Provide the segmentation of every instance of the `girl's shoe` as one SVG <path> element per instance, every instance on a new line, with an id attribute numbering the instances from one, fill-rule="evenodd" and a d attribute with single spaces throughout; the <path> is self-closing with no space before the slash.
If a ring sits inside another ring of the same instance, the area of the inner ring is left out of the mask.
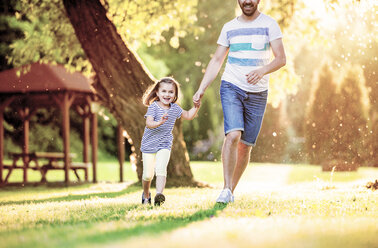
<path id="1" fill-rule="evenodd" d="M 144 194 L 142 191 L 142 204 L 147 204 L 151 205 L 151 193 L 149 193 L 149 198 L 144 198 Z"/>
<path id="2" fill-rule="evenodd" d="M 154 199 L 154 204 L 155 206 L 159 206 L 165 202 L 165 196 L 163 194 L 159 193 L 157 193 Z"/>

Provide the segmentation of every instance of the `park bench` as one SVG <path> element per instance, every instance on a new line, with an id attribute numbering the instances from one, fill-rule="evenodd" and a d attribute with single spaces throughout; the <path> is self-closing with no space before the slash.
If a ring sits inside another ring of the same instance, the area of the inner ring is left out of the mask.
<path id="1" fill-rule="evenodd" d="M 65 170 L 63 161 L 64 157 L 64 153 L 58 152 L 34 152 L 32 153 L 10 153 L 13 159 L 12 164 L 3 164 L 3 169 L 9 170 L 5 179 L 5 183 L 7 182 L 11 174 L 14 169 L 29 169 L 36 170 L 40 171 L 41 175 L 41 182 L 46 182 L 46 175 L 49 170 Z M 76 162 L 72 162 L 72 158 L 76 158 L 76 154 L 72 153 L 69 156 L 69 169 L 73 171 L 78 180 L 81 181 L 81 179 L 78 173 L 79 169 L 84 171 L 84 180 L 88 182 L 88 170 L 90 163 Z M 20 160 L 22 160 L 22 164 L 16 163 Z"/>
<path id="2" fill-rule="evenodd" d="M 53 161 L 49 160 L 48 163 L 41 166 L 41 176 L 42 174 L 41 182 L 46 182 L 46 175 L 49 170 L 64 170 L 64 162 L 62 161 Z M 70 162 L 69 167 L 69 169 L 73 171 L 78 180 L 81 181 L 81 179 L 78 173 L 79 169 L 84 171 L 84 180 L 88 182 L 88 169 L 90 165 L 90 163 L 78 162 Z"/>

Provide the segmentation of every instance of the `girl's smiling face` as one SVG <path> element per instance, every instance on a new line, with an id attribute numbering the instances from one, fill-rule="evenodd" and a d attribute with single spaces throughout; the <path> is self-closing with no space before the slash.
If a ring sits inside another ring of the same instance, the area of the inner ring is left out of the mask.
<path id="1" fill-rule="evenodd" d="M 173 84 L 169 83 L 161 83 L 157 92 L 156 93 L 157 97 L 158 95 L 159 100 L 164 106 L 169 107 L 170 103 L 173 101 L 176 95 L 175 88 Z"/>

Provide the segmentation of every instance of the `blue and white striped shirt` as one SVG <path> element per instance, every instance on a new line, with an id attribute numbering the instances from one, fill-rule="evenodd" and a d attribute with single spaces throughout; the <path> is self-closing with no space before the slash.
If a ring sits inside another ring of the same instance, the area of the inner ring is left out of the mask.
<path id="1" fill-rule="evenodd" d="M 148 108 L 145 118 L 148 116 L 152 116 L 154 119 L 154 121 L 159 121 L 164 114 L 168 112 L 168 118 L 166 122 L 158 127 L 150 129 L 151 128 L 145 127 L 145 128 L 141 143 L 141 151 L 144 153 L 155 153 L 162 149 L 167 149 L 171 150 L 173 138 L 172 130 L 173 130 L 176 119 L 180 118 L 183 111 L 181 107 L 175 103 L 171 103 L 169 109 L 164 109 L 159 106 L 155 100 Z"/>
<path id="2" fill-rule="evenodd" d="M 218 40 L 217 43 L 222 46 L 229 47 L 229 52 L 225 70 L 222 76 L 222 80 L 230 82 L 242 89 L 249 92 L 260 92 L 268 89 L 269 76 L 265 75 L 257 84 L 253 85 L 249 84 L 246 79 L 246 74 L 267 64 L 270 62 L 271 55 L 270 50 L 270 42 L 274 40 L 282 37 L 281 31 L 276 21 L 267 15 L 261 13 L 254 21 L 248 22 L 242 22 L 235 18 L 224 25 Z"/>

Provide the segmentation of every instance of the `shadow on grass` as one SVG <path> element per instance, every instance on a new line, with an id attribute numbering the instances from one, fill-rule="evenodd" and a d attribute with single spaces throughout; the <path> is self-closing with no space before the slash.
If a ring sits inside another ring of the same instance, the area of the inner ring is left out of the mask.
<path id="1" fill-rule="evenodd" d="M 102 244 L 104 245 L 111 242 L 123 241 L 134 237 L 143 236 L 149 237 L 151 235 L 156 235 L 164 232 L 168 232 L 178 228 L 184 227 L 192 223 L 204 220 L 216 216 L 218 212 L 222 210 L 228 206 L 225 204 L 216 204 L 211 208 L 197 211 L 193 214 L 186 216 L 175 217 L 171 216 L 162 216 L 156 220 L 152 223 L 148 222 L 150 224 L 139 224 L 133 227 L 116 230 L 108 232 L 92 234 L 90 235 L 83 235 L 75 239 L 69 240 L 65 240 L 64 246 L 71 247 L 80 247 L 84 245 L 93 244 L 97 245 Z"/>
<path id="2" fill-rule="evenodd" d="M 0 202 L 0 206 L 11 205 L 12 205 L 35 204 L 48 202 L 52 202 L 69 201 L 84 200 L 97 197 L 100 198 L 114 198 L 123 195 L 132 193 L 137 191 L 141 191 L 141 190 L 137 183 L 132 183 L 134 184 L 129 185 L 124 189 L 120 191 L 110 192 L 99 193 L 79 194 L 70 194 L 66 196 L 58 197 L 54 197 L 42 199 L 32 200 L 10 201 L 8 201 Z"/>

